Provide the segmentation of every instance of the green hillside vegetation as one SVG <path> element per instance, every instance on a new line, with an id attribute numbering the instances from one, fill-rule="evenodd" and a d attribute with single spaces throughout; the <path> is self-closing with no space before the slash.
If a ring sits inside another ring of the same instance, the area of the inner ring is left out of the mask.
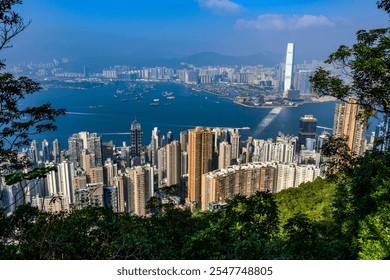
<path id="1" fill-rule="evenodd" d="M 330 221 L 333 217 L 333 213 L 335 209 L 333 205 L 335 199 L 336 185 L 335 183 L 319 177 L 315 181 L 302 184 L 297 188 L 291 188 L 280 192 L 275 195 L 275 199 L 277 203 L 280 223 L 283 225 L 287 222 L 287 220 L 298 214 L 304 214 L 312 221 Z"/>

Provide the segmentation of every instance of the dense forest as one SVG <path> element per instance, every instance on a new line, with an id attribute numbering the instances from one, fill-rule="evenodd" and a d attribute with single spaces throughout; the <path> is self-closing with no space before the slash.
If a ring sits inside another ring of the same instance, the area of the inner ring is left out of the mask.
<path id="1" fill-rule="evenodd" d="M 148 260 L 175 259 L 381 259 L 390 259 L 390 151 L 375 149 L 358 158 L 345 149 L 342 140 L 334 139 L 325 150 L 329 157 L 328 166 L 329 176 L 276 194 L 260 192 L 248 197 L 238 195 L 228 201 L 223 209 L 210 212 L 192 212 L 167 206 L 158 213 L 145 217 L 116 213 L 106 208 L 88 208 L 67 213 L 46 213 L 28 205 L 19 206 L 9 217 L 4 215 L 5 209 L 0 209 L 0 259 L 77 259 L 144 259 Z M 320 94 L 331 95 L 343 100 L 352 95 L 358 98 L 361 105 L 365 106 L 368 117 L 378 112 L 390 114 L 390 81 L 389 77 L 390 53 L 389 27 L 367 31 L 358 31 L 356 44 L 351 48 L 342 46 L 328 58 L 327 63 L 340 63 L 351 72 L 352 83 L 346 86 L 336 77 L 322 69 L 318 69 L 312 79 L 315 90 Z M 1 104 L 0 117 L 1 130 L 0 135 L 0 175 L 9 174 L 8 181 L 45 177 L 45 169 L 28 174 L 17 173 L 27 163 L 18 157 L 14 149 L 29 143 L 29 131 L 34 128 L 37 133 L 56 128 L 53 123 L 56 116 L 63 114 L 63 110 L 55 110 L 48 104 L 22 111 L 18 110 L 16 104 L 24 94 L 31 94 L 39 90 L 39 85 L 26 78 L 15 78 L 7 73 L 0 73 Z M 7 0 L 0 3 L 0 31 L 5 36 L 0 36 L 0 50 L 8 45 L 10 40 L 26 27 L 20 17 L 12 11 L 12 6 L 22 1 Z M 378 8 L 390 12 L 389 0 L 378 1 Z M 6 145 L 6 140 L 15 136 L 13 146 Z M 28 118 L 29 122 L 17 122 L 22 118 Z M 0 68 L 5 66 L 2 61 Z"/>

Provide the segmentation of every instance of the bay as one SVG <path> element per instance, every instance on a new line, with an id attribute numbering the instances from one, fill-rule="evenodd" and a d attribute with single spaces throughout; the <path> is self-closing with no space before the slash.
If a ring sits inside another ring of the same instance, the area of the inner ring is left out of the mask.
<path id="1" fill-rule="evenodd" d="M 25 99 L 24 105 L 37 105 L 48 101 L 56 108 L 65 108 L 67 112 L 66 116 L 59 117 L 56 122 L 58 127 L 56 131 L 43 133 L 33 137 L 39 142 L 45 139 L 52 141 L 57 138 L 60 142 L 63 150 L 67 145 L 67 139 L 74 133 L 82 131 L 96 132 L 102 136 L 103 141 L 113 140 L 116 145 L 121 145 L 124 140 L 128 146 L 131 138 L 129 134 L 131 124 L 135 119 L 141 124 L 143 132 L 143 144 L 149 144 L 153 127 L 157 127 L 165 135 L 171 130 L 175 139 L 179 139 L 179 132 L 196 126 L 213 127 L 229 127 L 236 128 L 249 127 L 249 130 L 239 130 L 244 140 L 249 136 L 262 139 L 275 138 L 279 132 L 286 134 L 298 135 L 299 117 L 310 114 L 317 118 L 319 126 L 332 128 L 335 105 L 336 102 L 309 103 L 296 107 L 291 107 L 274 110 L 267 108 L 249 108 L 236 104 L 230 99 L 226 98 L 203 91 L 194 91 L 189 86 L 177 83 L 167 82 L 153 83 L 153 88 L 146 92 L 142 91 L 146 83 L 134 83 L 137 87 L 133 93 L 117 93 L 117 89 L 125 89 L 129 84 L 121 83 L 107 84 L 101 87 L 84 89 L 70 88 L 51 88 L 34 94 Z M 165 91 L 172 92 L 175 99 L 168 99 L 161 94 Z M 274 119 L 269 123 L 264 123 L 265 118 L 270 116 Z M 157 106 L 151 106 L 155 99 L 159 99 Z M 142 95 L 143 98 L 135 98 Z M 319 129 L 318 134 L 323 130 Z"/>

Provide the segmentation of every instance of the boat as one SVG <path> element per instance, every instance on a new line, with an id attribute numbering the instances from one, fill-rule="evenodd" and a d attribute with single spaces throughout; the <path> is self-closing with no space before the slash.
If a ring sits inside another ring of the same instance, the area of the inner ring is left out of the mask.
<path id="1" fill-rule="evenodd" d="M 158 97 L 157 99 L 153 99 L 153 102 L 159 102 L 159 101 Z"/>
<path id="2" fill-rule="evenodd" d="M 169 91 L 163 91 L 162 94 L 162 96 L 167 97 L 172 96 L 173 92 Z"/>
<path id="3" fill-rule="evenodd" d="M 175 99 L 175 96 L 167 96 L 167 99 Z"/>

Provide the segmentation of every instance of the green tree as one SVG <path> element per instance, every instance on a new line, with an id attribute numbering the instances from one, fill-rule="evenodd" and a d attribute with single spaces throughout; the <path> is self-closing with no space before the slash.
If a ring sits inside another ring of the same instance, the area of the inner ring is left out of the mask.
<path id="1" fill-rule="evenodd" d="M 333 65 L 336 69 L 340 70 L 349 78 L 347 83 L 341 77 L 333 75 L 328 71 L 321 67 L 317 69 L 311 79 L 314 91 L 320 95 L 328 95 L 333 96 L 348 103 L 348 97 L 355 97 L 358 101 L 365 109 L 367 117 L 374 115 L 378 112 L 390 113 L 390 39 L 389 37 L 390 31 L 389 27 L 367 30 L 360 30 L 356 33 L 357 41 L 351 48 L 345 45 L 340 46 L 337 51 L 331 54 L 325 62 Z M 377 1 L 378 8 L 382 9 L 390 14 L 390 5 L 388 0 Z"/>
<path id="2" fill-rule="evenodd" d="M 31 164 L 28 158 L 24 156 L 19 156 L 18 151 L 21 148 L 30 144 L 32 136 L 47 131 L 56 129 L 54 122 L 57 117 L 65 113 L 65 109 L 54 109 L 50 103 L 46 103 L 39 106 L 28 106 L 22 107 L 19 103 L 29 95 L 33 94 L 41 90 L 40 85 L 27 77 L 15 77 L 11 74 L 4 71 L 5 67 L 5 62 L 3 59 L 0 63 L 0 177 L 6 176 L 6 183 L 11 184 L 35 178 L 41 178 L 47 170 L 35 170 L 27 174 L 23 173 Z M 0 3 L 0 50 L 12 47 L 11 40 L 20 33 L 25 30 L 30 23 L 25 24 L 22 17 L 14 11 L 15 5 L 23 4 L 21 0 L 2 0 Z"/>
<path id="3" fill-rule="evenodd" d="M 23 108 L 18 103 L 27 96 L 37 92 L 41 89 L 38 83 L 26 77 L 14 77 L 11 73 L 3 72 L 5 65 L 4 60 L 0 64 L 0 104 L 0 174 L 11 173 L 28 165 L 27 160 L 18 158 L 17 150 L 22 147 L 30 143 L 32 135 L 55 129 L 56 128 L 54 124 L 55 118 L 65 113 L 64 109 L 55 109 L 48 103 L 33 107 L 28 106 Z M 12 47 L 10 41 L 27 27 L 31 23 L 25 24 L 21 16 L 12 10 L 16 4 L 22 4 L 22 0 L 4 0 L 0 2 L 0 50 Z"/>
<path id="4" fill-rule="evenodd" d="M 384 259 L 389 258 L 390 245 L 389 230 L 390 218 L 389 213 L 390 183 L 390 151 L 383 152 L 375 150 L 358 158 L 350 154 L 343 141 L 339 139 L 334 139 L 328 143 L 328 153 L 334 156 L 335 161 L 331 163 L 334 168 L 331 173 L 336 184 L 334 221 L 339 240 L 343 241 L 343 249 L 345 258 Z M 346 102 L 349 97 L 354 97 L 365 109 L 365 118 L 380 113 L 390 114 L 390 28 L 386 27 L 370 30 L 361 30 L 357 32 L 357 43 L 350 47 L 341 45 L 336 52 L 330 55 L 326 62 L 333 65 L 347 75 L 350 82 L 346 84 L 342 78 L 334 75 L 320 67 L 311 78 L 314 90 L 321 95 L 330 95 Z M 377 1 L 378 8 L 390 13 L 389 0 Z"/>
<path id="5" fill-rule="evenodd" d="M 325 62 L 344 72 L 351 82 L 345 83 L 341 77 L 332 75 L 329 71 L 322 68 L 317 69 L 311 79 L 314 91 L 321 95 L 331 95 L 348 103 L 348 97 L 356 97 L 358 101 L 365 109 L 367 117 L 377 113 L 376 112 L 390 113 L 390 75 L 390 40 L 389 36 L 390 32 L 390 28 L 382 28 L 370 30 L 361 30 L 357 32 L 357 43 L 350 47 L 344 45 L 340 46 L 336 52 L 331 54 Z"/>
<path id="6" fill-rule="evenodd" d="M 194 259 L 255 259 L 268 258 L 267 253 L 267 245 L 277 234 L 279 225 L 277 207 L 273 196 L 270 193 L 259 192 L 249 197 L 245 197 L 241 195 L 237 195 L 227 203 L 225 208 L 212 213 L 203 214 L 206 222 L 205 227 L 194 234 L 184 249 L 185 258 Z"/>

